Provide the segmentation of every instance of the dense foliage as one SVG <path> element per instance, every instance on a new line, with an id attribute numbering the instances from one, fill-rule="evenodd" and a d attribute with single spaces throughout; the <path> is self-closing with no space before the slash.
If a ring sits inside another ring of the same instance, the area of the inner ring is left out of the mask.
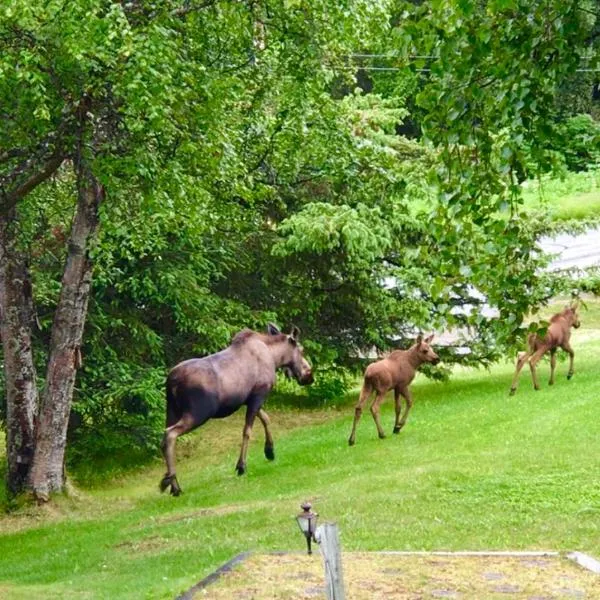
<path id="1" fill-rule="evenodd" d="M 71 425 L 72 457 L 155 448 L 163 423 L 163 382 L 167 368 L 182 359 L 219 350 L 241 327 L 263 328 L 268 320 L 301 327 L 307 353 L 317 370 L 317 383 L 307 393 L 330 400 L 343 393 L 347 375 L 367 354 L 405 344 L 419 330 L 457 329 L 460 339 L 442 351 L 445 362 L 491 364 L 522 336 L 523 315 L 570 285 L 543 272 L 545 260 L 534 244 L 547 225 L 544 218 L 531 220 L 520 209 L 519 179 L 559 162 L 578 170 L 598 160 L 598 125 L 588 116 L 572 116 L 557 126 L 556 94 L 593 46 L 595 17 L 575 2 L 536 3 L 527 1 L 393 3 L 352 0 L 344 3 L 271 1 L 254 3 L 161 1 L 153 3 L 55 0 L 47 3 L 13 2 L 3 9 L 0 33 L 4 49 L 0 94 L 19 98 L 15 113 L 2 134 L 2 147 L 18 147 L 44 159 L 40 138 L 56 149 L 69 146 L 72 113 L 84 93 L 92 97 L 103 135 L 95 149 L 94 170 L 108 191 L 94 253 L 94 280 Z M 41 369 L 46 357 L 53 311 L 56 306 L 76 186 L 67 156 L 55 178 L 41 185 L 18 206 L 23 243 L 30 253 L 37 315 L 36 360 Z M 357 69 L 351 54 L 363 49 L 395 55 L 403 66 L 388 73 Z M 3 176 L 8 177 L 21 156 L 5 157 Z"/>

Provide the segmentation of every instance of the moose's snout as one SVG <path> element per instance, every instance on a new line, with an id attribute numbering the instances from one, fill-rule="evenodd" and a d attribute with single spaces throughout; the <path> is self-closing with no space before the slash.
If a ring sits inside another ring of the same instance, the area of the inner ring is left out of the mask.
<path id="1" fill-rule="evenodd" d="M 432 360 L 432 364 L 435 365 L 437 365 L 440 361 L 440 359 L 437 355 L 436 358 Z"/>
<path id="2" fill-rule="evenodd" d="M 295 374 L 297 382 L 302 386 L 312 384 L 314 379 L 311 366 L 306 359 L 302 357 L 299 372 Z"/>
<path id="3" fill-rule="evenodd" d="M 309 385 L 313 383 L 314 379 L 313 374 L 311 369 L 306 370 L 308 371 L 303 371 L 298 381 L 299 384 L 304 386 L 305 385 Z"/>

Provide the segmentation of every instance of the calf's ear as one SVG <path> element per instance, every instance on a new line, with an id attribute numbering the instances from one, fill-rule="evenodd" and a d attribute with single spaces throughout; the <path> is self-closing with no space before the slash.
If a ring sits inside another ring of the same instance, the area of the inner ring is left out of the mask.
<path id="1" fill-rule="evenodd" d="M 292 326 L 292 329 L 290 335 L 291 338 L 297 341 L 299 339 L 300 335 L 300 329 L 296 326 Z"/>
<path id="2" fill-rule="evenodd" d="M 429 344 L 432 340 L 434 336 L 434 334 L 432 334 L 426 338 L 425 339 L 424 341 Z"/>
<path id="3" fill-rule="evenodd" d="M 416 339 L 416 344 L 421 344 L 422 340 L 423 339 L 421 334 L 419 334 Z"/>
<path id="4" fill-rule="evenodd" d="M 281 332 L 278 327 L 274 324 L 272 323 L 268 323 L 267 328 L 268 333 L 271 335 L 277 335 L 281 334 Z"/>

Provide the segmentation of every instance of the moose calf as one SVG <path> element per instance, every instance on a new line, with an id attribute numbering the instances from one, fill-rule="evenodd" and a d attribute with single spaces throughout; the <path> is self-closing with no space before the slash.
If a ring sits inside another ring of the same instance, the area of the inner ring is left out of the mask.
<path id="1" fill-rule="evenodd" d="M 439 363 L 439 358 L 429 344 L 433 338 L 433 334 L 423 340 L 421 334 L 417 338 L 415 344 L 407 350 L 395 350 L 387 357 L 368 366 L 364 375 L 364 380 L 358 403 L 356 407 L 352 431 L 348 441 L 349 445 L 354 445 L 357 425 L 361 417 L 363 407 L 374 391 L 376 395 L 370 409 L 378 431 L 379 438 L 386 438 L 380 422 L 380 406 L 387 392 L 393 388 L 395 397 L 395 425 L 392 433 L 399 433 L 406 422 L 413 401 L 408 387 L 414 378 L 420 365 L 426 362 L 434 364 Z M 401 395 L 406 399 L 406 407 L 401 418 Z"/>

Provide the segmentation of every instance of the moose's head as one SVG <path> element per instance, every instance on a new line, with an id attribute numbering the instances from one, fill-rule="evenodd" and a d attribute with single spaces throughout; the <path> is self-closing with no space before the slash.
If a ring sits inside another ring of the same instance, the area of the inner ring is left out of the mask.
<path id="1" fill-rule="evenodd" d="M 283 334 L 275 324 L 269 322 L 268 327 L 268 333 L 271 335 L 285 335 L 286 339 L 286 344 L 281 363 L 281 368 L 288 377 L 293 376 L 300 385 L 308 385 L 313 383 L 314 379 L 311 366 L 303 355 L 303 349 L 299 341 L 300 331 L 298 327 L 294 326 L 289 334 Z"/>
<path id="2" fill-rule="evenodd" d="M 431 335 L 423 339 L 421 335 L 418 336 L 415 343 L 416 349 L 421 360 L 421 362 L 426 362 L 431 363 L 434 365 L 438 364 L 441 361 L 439 357 L 434 351 L 430 344 L 435 334 L 431 334 Z"/>

